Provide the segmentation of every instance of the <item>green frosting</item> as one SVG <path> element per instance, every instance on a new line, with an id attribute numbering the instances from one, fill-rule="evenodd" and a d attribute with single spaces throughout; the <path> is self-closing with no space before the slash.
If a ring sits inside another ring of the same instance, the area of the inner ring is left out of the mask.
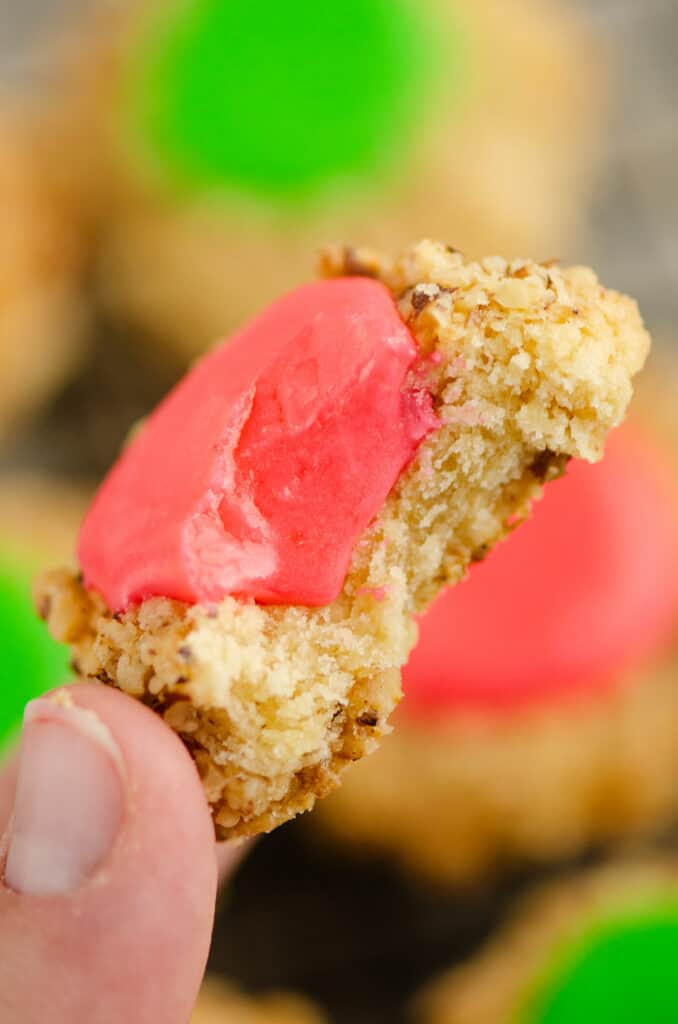
<path id="1" fill-rule="evenodd" d="M 67 649 L 53 641 L 33 609 L 31 594 L 32 569 L 11 557 L 0 556 L 0 621 L 2 628 L 0 635 L 0 667 L 2 682 L 2 693 L 0 701 L 0 752 L 19 729 L 25 703 L 65 681 L 69 675 L 69 658 Z"/>
<path id="2" fill-rule="evenodd" d="M 332 187 L 351 181 L 376 178 L 397 166 L 424 117 L 437 62 L 439 26 L 431 24 L 430 10 L 416 0 L 283 0 L 165 0 L 138 29 L 128 55 L 122 100 L 127 141 L 136 140 L 136 146 L 166 183 L 183 192 L 233 188 L 276 203 L 312 199 Z M 463 48 L 457 28 L 445 42 L 446 69 L 458 68 Z"/>
<path id="3" fill-rule="evenodd" d="M 551 965 L 534 988 L 516 1020 L 516 1024 L 676 1024 L 678 1020 L 678 891 L 656 898 L 631 911 L 598 920 L 577 939 L 558 951 Z"/>

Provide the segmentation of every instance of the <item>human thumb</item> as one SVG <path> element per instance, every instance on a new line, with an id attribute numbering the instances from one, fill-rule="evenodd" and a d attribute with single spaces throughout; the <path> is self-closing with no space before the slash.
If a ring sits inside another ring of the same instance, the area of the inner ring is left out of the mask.
<path id="1" fill-rule="evenodd" d="M 18 762 L 0 774 L 0 810 L 10 808 L 2 842 L 0 898 L 0 1019 L 5 1024 L 74 1024 L 187 1024 L 206 962 L 213 920 L 217 868 L 212 825 L 195 767 L 175 735 L 150 711 L 119 692 L 100 686 L 81 685 L 62 690 L 27 706 Z"/>

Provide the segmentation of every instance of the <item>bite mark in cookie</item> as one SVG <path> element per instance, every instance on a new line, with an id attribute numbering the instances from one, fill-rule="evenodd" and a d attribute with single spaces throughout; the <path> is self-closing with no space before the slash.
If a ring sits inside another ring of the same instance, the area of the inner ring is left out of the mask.
<path id="1" fill-rule="evenodd" d="M 191 604 L 155 595 L 114 616 L 101 597 L 68 573 L 49 573 L 38 585 L 38 601 L 51 597 L 49 624 L 55 635 L 71 644 L 82 674 L 95 679 L 103 673 L 118 687 L 152 705 L 182 737 L 197 761 L 220 837 L 253 834 L 273 828 L 334 788 L 344 767 L 369 752 L 388 729 L 388 717 L 400 698 L 400 672 L 415 638 L 414 618 L 444 586 L 462 579 L 468 565 L 513 529 L 539 494 L 541 481 L 561 469 L 568 457 L 599 458 L 608 430 L 622 419 L 631 393 L 631 380 L 644 361 L 649 342 L 634 302 L 601 287 L 592 271 L 581 268 L 559 269 L 493 258 L 474 263 L 434 242 L 422 242 L 392 261 L 374 253 L 354 251 L 353 264 L 369 266 L 389 290 L 419 349 L 416 386 L 431 395 L 440 426 L 422 441 L 381 507 L 354 545 L 340 594 L 326 606 L 262 605 L 229 595 L 211 605 Z M 344 276 L 344 248 L 324 254 L 325 273 Z M 425 305 L 412 296 L 430 295 Z M 360 460 L 359 448 L 347 454 Z"/>

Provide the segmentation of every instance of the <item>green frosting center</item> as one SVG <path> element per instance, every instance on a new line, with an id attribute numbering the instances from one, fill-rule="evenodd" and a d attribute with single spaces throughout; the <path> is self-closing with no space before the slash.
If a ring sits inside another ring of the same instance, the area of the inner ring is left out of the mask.
<path id="1" fill-rule="evenodd" d="M 53 641 L 34 611 L 31 596 L 31 581 L 33 573 L 30 567 L 5 556 L 0 556 L 0 620 L 2 627 L 0 634 L 0 671 L 2 675 L 2 694 L 0 702 L 0 751 L 20 728 L 25 703 L 65 681 L 69 675 L 67 649 Z"/>
<path id="2" fill-rule="evenodd" d="M 338 2 L 294 0 L 164 0 L 139 27 L 128 56 L 123 99 L 127 135 L 165 181 L 182 192 L 230 187 L 273 201 L 307 199 L 347 181 L 376 176 L 398 164 L 426 113 L 424 105 L 435 77 L 437 32 L 417 0 L 342 0 Z M 462 51 L 456 30 L 445 44 L 445 65 L 456 68 Z"/>
<path id="3" fill-rule="evenodd" d="M 517 1020 L 518 1024 L 639 1024 L 673 1024 L 678 1021 L 678 891 L 621 915 L 599 920 L 575 941 L 559 951 L 554 961 L 532 993 Z"/>

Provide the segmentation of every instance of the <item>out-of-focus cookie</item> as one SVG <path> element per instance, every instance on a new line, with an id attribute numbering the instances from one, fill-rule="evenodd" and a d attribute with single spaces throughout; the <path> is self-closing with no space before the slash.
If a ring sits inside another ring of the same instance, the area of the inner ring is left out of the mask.
<path id="1" fill-rule="evenodd" d="M 633 377 L 643 364 L 650 343 L 634 302 L 600 286 L 593 272 L 491 258 L 475 264 L 437 243 L 423 242 L 394 259 L 341 249 L 327 253 L 324 269 L 338 278 L 297 289 L 200 362 L 152 415 L 114 468 L 85 520 L 79 550 L 86 581 L 65 572 L 48 573 L 37 587 L 37 605 L 55 636 L 71 645 L 78 672 L 138 696 L 165 717 L 195 755 L 221 839 L 269 830 L 334 789 L 345 767 L 374 748 L 400 695 L 400 673 L 414 638 L 413 617 L 514 527 L 545 482 L 560 475 L 569 457 L 599 458 L 608 431 L 624 416 Z"/>
<path id="2" fill-rule="evenodd" d="M 241 0 L 125 3 L 83 30 L 53 122 L 54 145 L 60 156 L 58 174 L 70 180 L 75 215 L 95 226 L 98 291 L 117 315 L 188 359 L 311 272 L 312 251 L 331 238 L 367 238 L 382 248 L 396 248 L 433 231 L 469 254 L 557 255 L 580 218 L 601 122 L 601 57 L 576 15 L 551 0 L 355 0 L 320 5 L 310 0 L 259 3 L 256 20 Z"/>
<path id="3" fill-rule="evenodd" d="M 209 977 L 204 983 L 191 1019 L 190 1024 L 324 1024 L 325 1016 L 306 999 L 288 994 L 278 993 L 252 998 L 246 996 L 232 985 L 222 980 Z"/>
<path id="4" fill-rule="evenodd" d="M 564 479 L 554 484 L 510 545 L 497 551 L 488 565 L 472 568 L 470 581 L 441 598 L 422 622 L 419 644 L 404 672 L 405 699 L 397 715 L 396 734 L 323 805 L 314 819 L 341 842 L 389 853 L 414 870 L 444 882 L 467 881 L 514 860 L 542 860 L 575 853 L 592 844 L 659 829 L 674 821 L 678 810 L 678 434 L 675 425 L 676 364 L 665 355 L 641 382 L 630 425 L 612 437 L 599 467 L 571 466 Z"/>
<path id="5" fill-rule="evenodd" d="M 10 740 L 19 726 L 25 702 L 62 683 L 70 675 L 68 650 L 47 636 L 36 619 L 31 595 L 32 577 L 56 558 L 69 561 L 73 559 L 78 524 L 86 504 L 86 497 L 73 488 L 44 476 L 28 474 L 0 473 L 0 610 L 3 626 L 0 636 L 0 656 L 2 687 L 0 706 L 0 748 Z"/>
<path id="6" fill-rule="evenodd" d="M 473 960 L 441 977 L 420 999 L 416 1019 L 422 1024 L 583 1024 L 590 1021 L 605 1024 L 642 1021 L 646 1024 L 666 1024 L 678 1019 L 678 985 L 675 968 L 678 957 L 678 870 L 673 862 L 621 863 L 547 887 L 527 900 L 509 924 Z"/>
<path id="7" fill-rule="evenodd" d="M 44 403 L 75 368 L 83 349 L 84 326 L 81 281 L 83 241 L 68 205 L 52 188 L 37 128 L 29 112 L 21 109 L 0 110 L 0 214 L 3 222 L 0 237 L 0 444 Z"/>

